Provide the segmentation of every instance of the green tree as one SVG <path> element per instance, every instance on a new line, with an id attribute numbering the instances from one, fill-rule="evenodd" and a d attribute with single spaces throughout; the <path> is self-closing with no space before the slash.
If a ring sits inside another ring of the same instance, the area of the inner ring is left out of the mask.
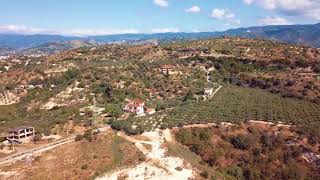
<path id="1" fill-rule="evenodd" d="M 243 177 L 243 173 L 241 168 L 237 166 L 230 166 L 232 167 L 228 167 L 227 170 L 227 174 L 228 174 L 234 177 L 238 180 L 244 179 Z"/>
<path id="2" fill-rule="evenodd" d="M 110 116 L 115 117 L 119 117 L 122 113 L 122 111 L 120 107 L 116 104 L 114 104 L 108 103 L 105 107 L 105 112 L 109 114 Z"/>

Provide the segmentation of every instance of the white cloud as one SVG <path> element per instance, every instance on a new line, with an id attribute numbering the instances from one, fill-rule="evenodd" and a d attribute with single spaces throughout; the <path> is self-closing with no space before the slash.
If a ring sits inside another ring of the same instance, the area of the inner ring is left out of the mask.
<path id="1" fill-rule="evenodd" d="M 151 32 L 154 33 L 169 33 L 170 32 L 175 33 L 180 32 L 179 28 L 154 28 L 156 29 L 152 29 Z"/>
<path id="2" fill-rule="evenodd" d="M 227 9 L 213 9 L 211 14 L 211 18 L 215 18 L 214 19 L 226 21 L 228 23 L 236 24 L 240 24 L 240 20 L 236 18 L 236 15 L 234 13 Z"/>
<path id="3" fill-rule="evenodd" d="M 24 25 L 0 25 L 0 33 L 9 33 L 26 34 L 35 34 L 47 32 L 47 30 L 39 28 L 29 27 L 28 27 Z"/>
<path id="4" fill-rule="evenodd" d="M 169 5 L 168 1 L 166 0 L 154 0 L 154 2 L 157 6 L 164 7 L 168 7 Z"/>
<path id="5" fill-rule="evenodd" d="M 268 16 L 266 17 L 265 17 L 259 20 L 259 24 L 262 25 L 289 25 L 293 24 L 293 23 L 286 19 L 282 17 L 276 17 Z"/>
<path id="6" fill-rule="evenodd" d="M 196 6 L 193 6 L 193 7 L 186 9 L 185 8 L 185 12 L 189 13 L 193 13 L 200 12 L 201 11 L 200 7 Z"/>
<path id="7" fill-rule="evenodd" d="M 64 35 L 82 36 L 89 36 L 104 35 L 121 34 L 135 34 L 139 33 L 139 30 L 135 29 L 123 29 L 113 30 L 95 29 L 70 29 L 72 30 L 62 31 L 61 34 Z"/>
<path id="8" fill-rule="evenodd" d="M 214 9 L 212 12 L 211 17 L 217 19 L 221 20 L 224 19 L 225 19 L 226 15 L 226 10 L 224 9 Z"/>
<path id="9" fill-rule="evenodd" d="M 255 1 L 253 0 L 243 0 L 244 2 L 245 3 L 249 5 L 253 3 Z"/>
<path id="10" fill-rule="evenodd" d="M 316 20 L 320 20 L 320 1 L 318 0 L 243 0 L 244 3 L 250 5 L 255 4 L 264 8 L 265 9 L 270 10 L 274 10 L 280 13 L 284 14 L 288 16 L 301 16 L 306 17 L 310 19 Z"/>
<path id="11" fill-rule="evenodd" d="M 60 30 L 56 30 L 41 28 L 30 27 L 23 25 L 0 25 L 0 33 L 8 33 L 13 34 L 11 33 L 28 35 L 41 34 L 55 35 L 76 36 L 88 36 L 101 35 L 122 34 L 132 33 L 133 34 L 139 33 L 139 30 L 135 29 L 76 29 Z"/>

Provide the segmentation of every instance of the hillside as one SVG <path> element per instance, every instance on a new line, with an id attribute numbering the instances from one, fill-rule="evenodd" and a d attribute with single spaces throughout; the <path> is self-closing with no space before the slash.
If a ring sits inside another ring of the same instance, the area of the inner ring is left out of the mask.
<path id="1" fill-rule="evenodd" d="M 83 40 L 72 40 L 70 41 L 55 41 L 46 43 L 35 47 L 24 49 L 21 51 L 19 51 L 25 55 L 40 54 L 52 54 L 67 50 L 83 47 L 91 47 L 97 44 L 94 42 L 87 41 Z"/>
<path id="2" fill-rule="evenodd" d="M 66 137 L 70 134 L 77 136 L 77 142 L 64 147 L 70 148 L 63 155 L 74 159 L 81 164 L 74 167 L 75 162 L 63 163 L 59 160 L 55 161 L 56 166 L 50 169 L 72 168 L 67 172 L 68 176 L 83 174 L 86 179 L 107 173 L 106 177 L 121 174 L 123 169 L 141 176 L 146 176 L 154 169 L 160 177 L 174 173 L 190 177 L 192 164 L 199 179 L 215 175 L 222 178 L 243 177 L 262 177 L 265 172 L 277 179 L 287 179 L 293 170 L 300 177 L 318 177 L 319 161 L 307 159 L 320 153 L 320 52 L 318 48 L 288 44 L 265 40 L 231 37 L 209 39 L 140 45 L 116 44 L 82 47 L 40 57 L 12 56 L 0 62 L 0 130 L 2 138 L 13 128 L 20 126 L 34 126 L 38 136 L 53 137 L 60 135 Z M 90 162 L 94 162 L 103 157 L 102 167 L 93 166 L 92 170 L 72 149 L 86 149 L 91 143 L 96 148 L 88 154 L 81 151 L 79 155 Z M 263 129 L 255 130 L 248 127 L 250 122 L 259 122 L 264 124 Z M 171 144 L 167 140 L 172 130 L 181 144 Z M 189 130 L 180 132 L 183 128 L 198 127 L 207 128 L 210 124 L 209 130 L 199 131 Z M 57 157 L 62 148 L 57 151 L 45 153 L 44 158 Z M 119 143 L 131 149 L 122 148 L 121 153 L 128 155 L 126 159 L 119 158 Z M 38 159 L 32 162 L 39 169 L 43 168 L 40 163 L 44 163 L 46 159 Z M 286 145 L 288 140 L 294 140 L 301 145 L 290 147 Z M 27 170 L 34 176 L 34 172 L 28 167 L 18 164 L 17 166 Z M 185 164 L 180 158 L 198 160 L 189 162 L 190 166 Z M 276 171 L 264 171 L 267 166 L 277 167 Z M 105 152 L 118 158 L 112 160 L 107 156 L 102 156 Z M 132 158 L 141 152 L 147 157 Z M 160 170 L 159 163 L 169 169 L 168 171 Z M 100 142 L 107 142 L 112 144 L 102 147 Z M 23 145 L 17 145 L 19 150 L 27 147 Z M 27 145 L 32 147 L 39 144 L 35 142 Z M 128 166 L 119 166 L 123 160 Z M 108 129 L 107 134 L 103 134 L 104 127 Z M 300 173 L 301 168 L 305 168 L 305 173 Z M 259 167 L 255 161 L 263 162 Z M 184 157 L 180 157 L 181 153 L 188 154 Z M 146 166 L 153 169 L 144 170 Z M 302 160 L 305 154 L 307 161 Z M 235 167 L 229 166 L 234 162 Z M 167 160 L 173 163 L 166 164 Z M 48 142 L 44 140 L 38 143 Z M 254 139 L 250 138 L 253 133 Z"/>
<path id="3" fill-rule="evenodd" d="M 181 104 L 181 107 L 176 107 L 168 121 L 173 126 L 177 122 L 171 123 L 176 117 L 182 111 L 190 105 L 184 101 L 192 94 L 200 94 L 207 85 L 205 75 L 201 67 L 216 69 L 210 73 L 211 79 L 225 86 L 237 86 L 239 90 L 232 93 L 243 92 L 241 88 L 258 89 L 263 91 L 243 91 L 247 93 L 262 94 L 275 100 L 268 103 L 268 99 L 264 100 L 268 107 L 277 101 L 281 104 L 287 102 L 286 106 L 293 105 L 295 109 L 304 109 L 299 105 L 306 103 L 310 113 L 315 115 L 318 113 L 312 113 L 313 107 L 320 104 L 320 92 L 319 71 L 320 53 L 317 49 L 300 46 L 293 46 L 269 41 L 235 38 L 220 38 L 222 39 L 199 40 L 165 44 L 158 46 L 144 45 L 140 46 L 112 45 L 77 49 L 53 55 L 36 58 L 20 57 L 14 57 L 1 62 L 2 70 L 0 76 L 1 90 L 11 92 L 20 97 L 22 104 L 13 105 L 13 109 L 19 109 L 20 114 L 2 114 L 5 123 L 1 128 L 12 127 L 12 119 L 28 121 L 32 117 L 24 115 L 25 107 L 30 111 L 41 111 L 37 114 L 37 121 L 41 121 L 48 116 L 53 116 L 67 110 L 68 113 L 57 116 L 53 119 L 60 121 L 81 107 L 90 104 L 90 93 L 100 94 L 98 100 L 104 107 L 109 102 L 118 108 L 122 106 L 125 98 L 134 98 L 145 99 L 152 95 L 155 99 L 151 101 L 152 107 L 163 108 Z M 295 120 L 291 119 L 295 116 L 284 112 L 285 116 L 276 114 L 269 117 L 265 114 L 249 116 L 240 116 L 245 120 L 262 117 L 266 120 L 278 121 L 288 118 L 287 122 L 313 121 L 311 117 L 304 115 Z M 161 64 L 172 64 L 175 68 L 176 75 L 168 78 L 159 74 L 158 69 Z M 48 112 L 39 108 L 50 106 L 58 108 Z M 301 101 L 300 103 L 285 100 L 291 98 Z M 124 89 L 115 88 L 123 83 Z M 78 88 L 82 91 L 81 96 L 77 95 Z M 187 111 L 195 114 L 193 107 Z M 257 101 L 250 98 L 247 100 L 253 103 Z M 275 108 L 267 111 L 279 112 Z M 184 74 L 190 74 L 186 80 Z M 266 109 L 261 106 L 263 114 Z M 230 120 L 237 118 L 237 114 L 233 117 Z M 70 92 L 70 88 L 76 90 Z M 275 98 L 270 94 L 276 94 Z M 254 94 L 251 98 L 257 98 Z M 68 99 L 74 101 L 69 103 Z M 220 104 L 213 104 L 214 107 Z"/>

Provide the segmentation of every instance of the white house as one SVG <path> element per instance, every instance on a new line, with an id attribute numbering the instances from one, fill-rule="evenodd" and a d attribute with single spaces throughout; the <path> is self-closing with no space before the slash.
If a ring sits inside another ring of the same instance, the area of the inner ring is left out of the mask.
<path id="1" fill-rule="evenodd" d="M 141 100 L 132 100 L 128 102 L 123 109 L 124 112 L 132 113 L 136 113 L 137 115 L 141 115 L 145 114 L 145 102 Z"/>

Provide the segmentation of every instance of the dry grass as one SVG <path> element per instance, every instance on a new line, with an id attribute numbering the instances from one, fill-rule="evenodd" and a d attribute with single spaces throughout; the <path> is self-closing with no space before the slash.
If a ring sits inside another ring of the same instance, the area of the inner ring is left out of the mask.
<path id="1" fill-rule="evenodd" d="M 121 165 L 130 165 L 135 163 L 140 155 L 138 150 L 130 143 L 118 137 L 113 133 L 109 133 L 104 135 L 100 135 L 95 141 L 91 142 L 84 140 L 79 142 L 75 142 L 58 148 L 43 154 L 35 159 L 31 164 L 29 164 L 23 161 L 13 164 L 9 166 L 0 168 L 0 171 L 7 172 L 12 171 L 16 171 L 19 173 L 13 176 L 18 179 L 52 179 L 56 180 L 61 179 L 73 179 L 77 180 L 82 179 L 89 179 L 105 172 L 113 169 Z M 13 177 L 7 177 L 5 178 L 0 176 L 0 178 L 8 179 Z"/>

